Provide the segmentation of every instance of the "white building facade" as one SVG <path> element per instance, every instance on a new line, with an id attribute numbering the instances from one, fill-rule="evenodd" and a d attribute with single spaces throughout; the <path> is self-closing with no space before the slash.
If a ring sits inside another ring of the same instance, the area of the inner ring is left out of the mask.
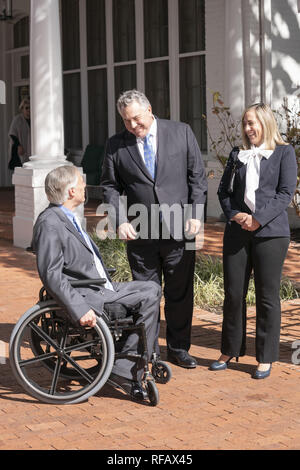
<path id="1" fill-rule="evenodd" d="M 87 144 L 104 146 L 107 138 L 122 128 L 122 124 L 116 110 L 115 104 L 120 92 L 134 87 L 145 92 L 152 104 L 154 113 L 160 117 L 188 122 L 195 133 L 210 175 L 207 214 L 218 217 L 221 213 L 216 192 L 222 168 L 211 150 L 206 124 L 212 136 L 218 136 L 220 129 L 212 112 L 212 91 L 218 91 L 237 120 L 245 106 L 258 101 L 266 101 L 277 110 L 285 97 L 296 102 L 300 87 L 300 2 L 295 0 L 42 0 L 50 9 L 58 2 L 61 39 L 63 115 L 64 129 L 64 147 L 73 157 L 73 161 L 79 165 Z M 0 22 L 0 79 L 6 83 L 6 103 L 0 105 L 0 186 L 12 185 L 12 175 L 8 168 L 8 131 L 11 120 L 18 111 L 18 105 L 24 95 L 32 95 L 30 76 L 30 55 L 33 51 L 29 33 L 31 20 L 30 0 L 13 0 L 12 18 Z M 48 47 L 60 47 L 50 43 Z M 207 122 L 202 118 L 207 114 Z"/>

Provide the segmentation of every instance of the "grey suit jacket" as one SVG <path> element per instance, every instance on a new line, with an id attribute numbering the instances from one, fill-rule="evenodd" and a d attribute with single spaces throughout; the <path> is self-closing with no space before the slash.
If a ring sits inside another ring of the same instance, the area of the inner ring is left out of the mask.
<path id="1" fill-rule="evenodd" d="M 97 312 L 101 313 L 105 297 L 105 291 L 108 291 L 100 286 L 81 287 L 76 289 L 71 286 L 70 280 L 94 279 L 99 279 L 99 274 L 96 268 L 93 254 L 83 238 L 59 207 L 50 204 L 39 216 L 35 224 L 33 231 L 33 241 L 32 245 L 37 257 L 37 266 L 40 277 L 45 287 L 57 302 L 66 309 L 71 318 L 75 321 L 77 321 L 92 308 Z M 96 245 L 91 241 L 96 252 L 101 257 Z"/>
<path id="2" fill-rule="evenodd" d="M 127 196 L 127 208 L 137 203 L 141 203 L 147 208 L 149 216 L 149 228 L 151 224 L 150 212 L 153 204 L 164 204 L 170 207 L 175 204 L 184 212 L 184 206 L 189 205 L 190 210 L 189 217 L 196 218 L 196 211 L 197 205 L 203 207 L 206 201 L 207 185 L 205 170 L 198 144 L 190 126 L 184 123 L 160 119 L 157 119 L 158 144 L 157 151 L 157 169 L 155 181 L 149 174 L 139 152 L 135 136 L 126 130 L 110 138 L 107 143 L 106 154 L 103 164 L 101 183 L 104 202 L 112 205 L 116 212 L 116 227 L 123 223 L 134 218 L 119 207 L 119 199 L 122 194 Z M 169 231 L 174 237 L 174 228 L 172 224 Z"/>

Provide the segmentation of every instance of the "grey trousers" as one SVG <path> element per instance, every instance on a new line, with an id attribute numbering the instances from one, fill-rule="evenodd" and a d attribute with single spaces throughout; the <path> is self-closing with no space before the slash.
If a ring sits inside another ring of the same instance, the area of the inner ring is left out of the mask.
<path id="1" fill-rule="evenodd" d="M 149 360 L 152 354 L 155 338 L 158 319 L 159 306 L 161 298 L 161 288 L 154 281 L 131 281 L 133 282 L 113 283 L 115 291 L 104 289 L 104 303 L 118 302 L 128 308 L 132 308 L 140 304 L 139 316 L 136 325 L 144 323 L 147 341 Z M 115 361 L 112 372 L 128 379 L 140 381 L 143 375 L 143 365 L 141 361 L 137 361 L 126 358 L 120 358 Z M 134 331 L 127 338 L 125 343 L 122 348 L 122 353 L 134 353 L 138 352 L 138 346 L 139 338 L 138 334 Z"/>

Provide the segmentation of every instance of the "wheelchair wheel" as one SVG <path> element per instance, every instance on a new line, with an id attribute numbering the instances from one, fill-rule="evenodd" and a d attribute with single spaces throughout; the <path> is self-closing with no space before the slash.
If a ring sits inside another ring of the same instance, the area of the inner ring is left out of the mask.
<path id="1" fill-rule="evenodd" d="M 95 328 L 75 326 L 71 323 L 60 307 L 50 301 L 41 302 L 30 309 L 23 315 L 13 329 L 10 341 L 10 361 L 13 372 L 20 385 L 32 396 L 45 403 L 66 404 L 72 404 L 81 402 L 98 392 L 106 382 L 112 370 L 114 359 L 114 346 L 111 334 L 104 320 L 98 317 Z"/>
<path id="2" fill-rule="evenodd" d="M 159 402 L 159 393 L 156 385 L 154 380 L 147 380 L 146 383 L 146 389 L 150 403 L 153 406 L 157 406 Z"/>
<path id="3" fill-rule="evenodd" d="M 163 361 L 159 360 L 153 363 L 151 373 L 157 383 L 165 384 L 170 381 L 170 380 L 172 376 L 172 371 L 169 365 Z"/>

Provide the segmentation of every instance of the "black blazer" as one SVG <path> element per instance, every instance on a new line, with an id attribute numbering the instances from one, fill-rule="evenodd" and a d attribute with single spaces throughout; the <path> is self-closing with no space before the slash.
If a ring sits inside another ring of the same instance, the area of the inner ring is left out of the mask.
<path id="1" fill-rule="evenodd" d="M 255 211 L 252 215 L 262 225 L 254 232 L 254 236 L 261 237 L 281 237 L 290 235 L 290 231 L 287 212 L 286 210 L 292 199 L 297 183 L 297 166 L 294 148 L 290 145 L 277 145 L 269 159 L 262 158 L 260 166 L 260 177 L 259 186 L 256 192 L 256 203 Z M 233 193 L 229 194 L 227 190 L 233 165 L 233 150 L 230 155 L 219 186 L 218 195 L 221 206 L 229 224 L 236 230 L 242 230 L 239 224 L 229 221 L 233 216 L 239 212 L 246 212 L 251 214 L 251 211 L 244 202 L 244 198 L 246 178 L 246 166 L 238 160 L 234 182 Z"/>
<path id="2" fill-rule="evenodd" d="M 119 209 L 119 199 L 122 194 L 127 196 L 127 208 L 137 203 L 143 204 L 150 214 L 151 206 L 155 204 L 165 204 L 170 207 L 174 204 L 178 205 L 183 214 L 185 204 L 190 204 L 191 212 L 189 217 L 196 218 L 196 205 L 204 205 L 206 200 L 207 184 L 204 166 L 197 141 L 189 125 L 183 123 L 161 119 L 157 119 L 157 135 L 158 139 L 157 154 L 157 169 L 155 181 L 149 174 L 139 152 L 135 136 L 126 130 L 110 138 L 107 143 L 102 172 L 101 185 L 104 202 L 112 204 L 116 211 L 116 226 L 135 218 L 125 210 Z M 172 229 L 172 225 L 169 233 L 173 236 Z M 149 227 L 151 223 L 149 218 Z"/>

